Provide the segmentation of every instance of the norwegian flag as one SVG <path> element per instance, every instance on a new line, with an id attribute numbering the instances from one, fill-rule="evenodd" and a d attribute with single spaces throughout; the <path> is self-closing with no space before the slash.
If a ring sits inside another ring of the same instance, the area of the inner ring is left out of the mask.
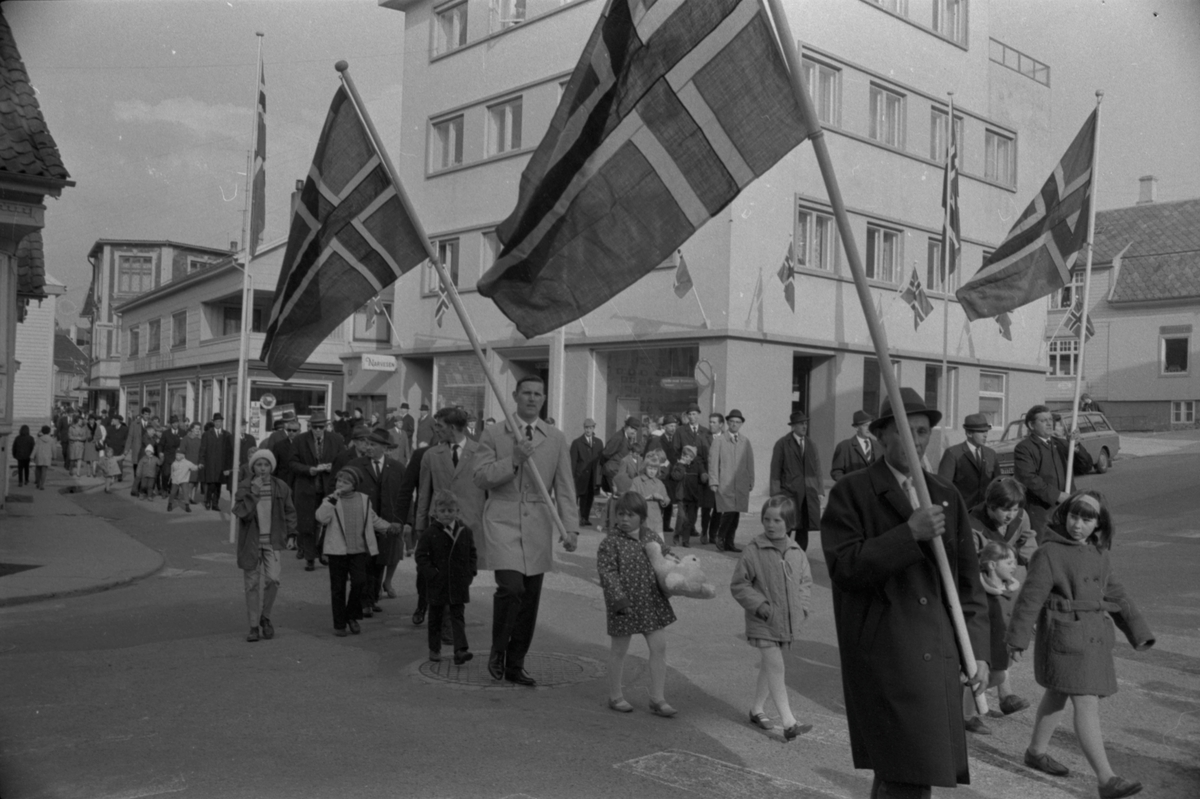
<path id="1" fill-rule="evenodd" d="M 1064 325 L 1071 331 L 1074 336 L 1078 337 L 1083 317 L 1082 297 L 1077 295 L 1076 299 L 1071 308 L 1064 321 Z M 1091 316 L 1087 314 L 1086 323 L 1086 341 L 1095 336 L 1095 328 L 1093 324 Z"/>
<path id="2" fill-rule="evenodd" d="M 998 323 L 1000 330 L 1000 335 L 1008 341 L 1012 341 L 1012 330 L 1011 332 L 1012 321 L 1011 316 L 1006 312 L 995 317 L 995 321 Z"/>
<path id="3" fill-rule="evenodd" d="M 953 121 L 949 125 L 949 144 L 947 152 L 943 190 L 942 206 L 945 212 L 942 245 L 946 254 L 947 270 L 944 283 L 950 284 L 949 276 L 953 275 L 961 253 L 959 205 L 959 193 L 958 189 L 959 177 L 957 143 Z"/>
<path id="4" fill-rule="evenodd" d="M 685 260 L 682 251 L 678 251 L 678 264 L 674 278 L 674 291 L 677 297 L 684 298 L 693 287 L 693 282 Z"/>
<path id="5" fill-rule="evenodd" d="M 373 299 L 364 307 L 363 311 L 366 317 L 364 327 L 367 332 L 373 329 L 377 316 L 383 313 L 383 304 L 381 300 L 377 299 Z"/>
<path id="6" fill-rule="evenodd" d="M 449 306 L 448 296 L 439 279 L 438 288 L 438 298 L 434 311 L 434 315 L 438 328 L 442 327 L 444 318 Z"/>
<path id="7" fill-rule="evenodd" d="M 793 244 L 789 243 L 788 250 L 778 271 L 777 276 L 783 285 L 785 300 L 794 314 L 795 309 L 795 288 L 794 284 L 795 266 L 796 265 Z"/>
<path id="8" fill-rule="evenodd" d="M 900 296 L 907 302 L 914 312 L 914 330 L 919 329 L 919 324 L 929 317 L 933 310 L 933 306 L 927 296 L 925 289 L 921 283 L 916 269 L 914 268 L 911 275 L 909 283 Z"/>

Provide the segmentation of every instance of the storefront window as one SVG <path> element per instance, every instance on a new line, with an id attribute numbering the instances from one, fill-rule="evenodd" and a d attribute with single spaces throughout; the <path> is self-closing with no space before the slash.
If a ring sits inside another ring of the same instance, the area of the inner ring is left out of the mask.
<path id="1" fill-rule="evenodd" d="M 143 405 L 150 408 L 151 417 L 155 416 L 162 417 L 162 390 L 161 385 L 145 386 Z"/>
<path id="2" fill-rule="evenodd" d="M 180 420 L 188 416 L 187 403 L 187 389 L 186 385 L 172 385 L 167 387 L 167 415 L 164 422 L 171 416 L 177 416 Z"/>
<path id="3" fill-rule="evenodd" d="M 330 414 L 328 391 L 325 385 L 263 382 L 255 379 L 251 383 L 250 398 L 253 408 L 260 407 L 259 402 L 264 394 L 271 394 L 275 400 L 275 406 L 270 410 L 262 411 L 261 429 L 267 431 L 272 429 L 274 419 L 287 412 L 294 413 L 298 418 L 306 420 L 315 410 Z"/>
<path id="4" fill-rule="evenodd" d="M 670 413 L 682 414 L 690 403 L 698 402 L 698 388 L 686 381 L 694 378 L 699 355 L 699 347 L 689 346 L 612 351 L 608 353 L 608 392 L 606 408 L 607 423 L 605 429 L 614 430 L 624 421 L 620 414 L 635 409 L 629 398 L 637 398 L 636 414 L 644 418 L 657 417 Z M 682 378 L 679 382 L 666 381 L 664 386 L 664 378 Z"/>
<path id="5" fill-rule="evenodd" d="M 460 406 L 477 419 L 482 421 L 487 388 L 487 382 L 482 366 L 473 354 L 462 355 L 442 356 L 435 359 L 437 380 L 436 395 L 438 408 Z"/>

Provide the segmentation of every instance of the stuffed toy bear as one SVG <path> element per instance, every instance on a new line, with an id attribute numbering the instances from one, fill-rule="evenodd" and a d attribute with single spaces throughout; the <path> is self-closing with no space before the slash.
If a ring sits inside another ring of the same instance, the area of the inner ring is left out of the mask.
<path id="1" fill-rule="evenodd" d="M 712 584 L 708 583 L 697 556 L 692 554 L 685 555 L 681 558 L 673 554 L 664 556 L 661 546 L 655 541 L 645 544 L 645 549 L 657 577 L 660 586 L 667 596 L 679 596 L 702 599 L 710 599 L 716 597 L 716 589 Z"/>

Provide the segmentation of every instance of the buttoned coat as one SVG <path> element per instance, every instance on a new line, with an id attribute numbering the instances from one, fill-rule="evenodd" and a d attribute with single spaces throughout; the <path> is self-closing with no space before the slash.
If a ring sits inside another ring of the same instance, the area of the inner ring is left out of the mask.
<path id="1" fill-rule="evenodd" d="M 399 462 L 402 466 L 406 465 L 412 453 L 411 437 L 402 429 L 404 428 L 394 425 L 388 429 L 388 434 L 391 444 L 386 453 L 387 456 Z"/>
<path id="2" fill-rule="evenodd" d="M 807 518 L 811 529 L 818 529 L 821 510 L 820 500 L 823 490 L 819 452 L 814 442 L 805 436 L 803 453 L 794 435 L 790 432 L 775 442 L 770 468 L 769 485 L 771 495 L 788 494 L 796 505 L 796 521 Z M 807 507 L 807 517 L 802 514 Z"/>
<path id="3" fill-rule="evenodd" d="M 233 439 L 229 431 L 212 429 L 203 433 L 201 437 L 199 460 L 200 469 L 198 481 L 202 483 L 218 483 L 229 482 L 231 475 L 225 475 L 226 470 L 232 472 L 233 464 Z"/>
<path id="4" fill-rule="evenodd" d="M 865 468 L 882 456 L 882 449 L 874 439 L 868 439 L 870 454 L 869 458 L 863 451 L 857 434 L 840 442 L 836 445 L 832 461 L 831 476 L 834 481 L 839 481 L 847 474 Z"/>
<path id="5" fill-rule="evenodd" d="M 424 419 L 419 419 L 415 422 L 416 428 L 416 446 L 419 448 L 423 446 L 431 446 L 435 439 L 435 431 L 432 417 L 427 415 Z"/>
<path id="6" fill-rule="evenodd" d="M 382 470 L 377 477 L 375 473 L 374 461 L 368 456 L 360 456 L 349 461 L 346 465 L 356 467 L 363 475 L 357 486 L 357 491 L 367 496 L 376 515 L 390 523 L 401 523 L 405 521 L 400 514 L 401 485 L 405 469 L 404 465 L 396 460 L 385 456 Z"/>
<path id="7" fill-rule="evenodd" d="M 710 484 L 716 486 L 715 507 L 718 512 L 747 512 L 749 507 L 749 496 L 755 483 L 754 460 L 751 442 L 745 434 L 739 433 L 736 444 L 727 433 L 714 439 L 709 455 L 709 468 Z"/>
<path id="8" fill-rule="evenodd" d="M 601 456 L 604 450 L 604 444 L 597 436 L 593 435 L 589 444 L 587 435 L 582 435 L 571 443 L 570 454 L 573 476 L 577 495 L 583 494 L 600 485 L 602 476 L 601 467 Z"/>
<path id="9" fill-rule="evenodd" d="M 962 711 L 961 660 L 931 544 L 914 540 L 907 521 L 914 509 L 885 461 L 881 459 L 867 468 L 847 475 L 833 487 L 822 521 L 822 545 L 830 577 L 853 762 L 856 768 L 873 769 L 882 780 L 949 787 L 968 780 L 968 762 Z M 931 500 L 945 509 L 944 544 L 976 659 L 989 661 L 989 615 L 966 507 L 956 489 L 936 475 L 925 473 Z"/>
<path id="10" fill-rule="evenodd" d="M 331 504 L 327 495 L 322 497 L 322 501 L 315 513 L 315 521 L 323 527 L 324 531 L 320 539 L 319 550 L 323 555 L 347 555 L 347 535 L 357 535 L 358 532 L 347 531 L 345 515 L 342 504 L 346 502 L 356 501 L 360 502 L 363 521 L 363 528 L 361 532 L 369 556 L 374 557 L 378 556 L 377 536 L 368 533 L 385 534 L 390 524 L 377 516 L 365 495 L 355 492 L 346 497 L 339 497 L 337 504 Z"/>
<path id="11" fill-rule="evenodd" d="M 537 469 L 557 508 L 558 515 L 567 531 L 578 532 L 578 510 L 571 472 L 568 442 L 561 431 L 539 420 L 533 426 L 533 453 L 523 464 L 515 467 L 513 459 L 514 435 L 507 421 L 487 427 L 481 437 L 475 459 L 474 481 L 477 487 L 488 492 L 483 514 L 483 545 L 480 549 L 480 568 L 495 570 L 514 570 L 528 576 L 553 571 L 553 547 L 556 529 L 552 515 L 555 510 L 545 503 L 532 477 L 532 469 Z"/>
<path id="12" fill-rule="evenodd" d="M 470 602 L 470 586 L 477 573 L 477 552 L 472 529 L 459 523 L 456 537 L 450 536 L 440 522 L 434 520 L 423 531 L 417 544 L 414 555 L 418 571 L 426 580 L 426 595 L 429 605 L 443 605 L 466 604 Z"/>
<path id="13" fill-rule="evenodd" d="M 1053 509 L 1057 507 L 1059 494 L 1065 490 L 1066 478 L 1067 443 L 1062 439 L 1053 436 L 1048 442 L 1032 434 L 1018 441 L 1014 450 L 1014 476 L 1026 489 L 1026 509 L 1030 517 L 1030 523 L 1040 540 Z M 1082 446 L 1076 448 L 1073 470 L 1075 476 L 1084 473 L 1092 467 L 1092 460 Z"/>
<path id="14" fill-rule="evenodd" d="M 999 471 L 996 453 L 991 448 L 984 446 L 979 447 L 982 463 L 971 454 L 969 444 L 965 441 L 945 449 L 938 468 L 938 475 L 956 486 L 970 509 L 984 501 L 988 485 L 999 475 Z"/>
<path id="15" fill-rule="evenodd" d="M 479 444 L 467 437 L 461 445 L 458 466 L 454 465 L 450 443 L 443 442 L 428 448 L 421 462 L 417 506 L 417 511 L 414 528 L 419 535 L 430 525 L 433 496 L 437 491 L 446 490 L 454 494 L 458 500 L 460 521 L 473 531 L 483 529 L 483 517 L 484 493 L 475 483 L 474 476 L 475 462 Z"/>
<path id="16" fill-rule="evenodd" d="M 331 431 L 325 431 L 320 452 L 317 448 L 314 433 L 310 430 L 293 438 L 289 465 L 292 476 L 293 498 L 297 510 L 300 533 L 307 536 L 316 532 L 315 513 L 322 498 L 334 491 L 336 480 L 334 471 L 322 472 L 314 475 L 309 473 L 310 468 L 325 463 L 332 464 L 345 447 L 341 436 Z"/>
<path id="17" fill-rule="evenodd" d="M 133 419 L 128 427 L 128 449 L 131 462 L 136 465 L 144 453 L 143 451 L 146 444 L 144 440 L 146 429 L 142 417 L 138 416 Z M 138 475 L 139 478 L 144 475 Z"/>
<path id="18" fill-rule="evenodd" d="M 238 568 L 250 570 L 258 567 L 261 556 L 260 534 L 257 511 L 258 500 L 252 492 L 252 479 L 248 478 L 238 484 L 233 500 L 232 514 L 239 519 L 236 548 Z M 287 539 L 297 535 L 297 516 L 290 489 L 280 480 L 272 477 L 270 547 L 277 551 L 286 548 Z"/>
<path id="19" fill-rule="evenodd" d="M 659 477 L 665 485 L 668 496 L 673 500 L 676 494 L 677 484 L 670 475 L 673 467 L 680 457 L 681 450 L 675 449 L 674 438 L 664 435 L 658 436 L 651 436 L 644 447 L 643 458 L 653 451 L 660 451 L 667 460 L 667 465 L 660 470 Z"/>

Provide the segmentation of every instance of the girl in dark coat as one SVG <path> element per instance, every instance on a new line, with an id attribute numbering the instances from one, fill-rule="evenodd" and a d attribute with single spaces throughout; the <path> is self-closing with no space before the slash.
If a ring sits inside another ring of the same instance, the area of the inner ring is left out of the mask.
<path id="1" fill-rule="evenodd" d="M 32 458 L 35 442 L 28 425 L 22 425 L 18 434 L 13 441 L 12 454 L 17 463 L 18 486 L 23 486 L 30 482 L 30 462 Z"/>
<path id="2" fill-rule="evenodd" d="M 428 638 L 431 661 L 440 661 L 440 656 L 443 617 L 447 608 L 454 641 L 454 664 L 461 665 L 472 659 L 465 633 L 465 604 L 469 602 L 469 588 L 477 572 L 477 551 L 474 543 L 472 530 L 459 520 L 459 503 L 453 493 L 443 490 L 434 495 L 431 505 L 433 520 L 423 532 L 416 547 L 415 558 L 419 573 L 425 578 L 428 607 Z"/>
<path id="3" fill-rule="evenodd" d="M 1032 738 L 1025 756 L 1026 765 L 1054 776 L 1065 776 L 1069 770 L 1046 754 L 1049 742 L 1060 721 L 1068 696 L 1073 703 L 1075 732 L 1084 754 L 1097 775 L 1100 799 L 1131 796 L 1143 789 L 1140 783 L 1127 781 L 1113 773 L 1105 751 L 1099 721 L 1099 698 L 1118 691 L 1112 654 L 1114 643 L 1112 619 L 1137 651 L 1148 650 L 1155 640 L 1144 619 L 1113 574 L 1109 554 L 1114 533 L 1112 518 L 1099 492 L 1088 490 L 1074 493 L 1056 509 L 1047 528 L 1047 539 L 1030 561 L 1026 582 L 1016 601 L 1006 638 L 1011 658 L 1016 661 L 1028 646 L 1036 622 L 1035 680 L 1046 689 L 1037 712 Z"/>

